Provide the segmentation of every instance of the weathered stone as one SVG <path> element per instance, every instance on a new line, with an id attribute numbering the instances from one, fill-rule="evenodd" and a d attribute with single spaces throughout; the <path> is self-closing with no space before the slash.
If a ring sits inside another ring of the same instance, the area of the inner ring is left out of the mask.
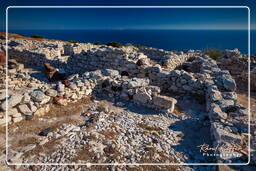
<path id="1" fill-rule="evenodd" d="M 46 76 L 49 81 L 58 81 L 65 80 L 66 75 L 64 74 L 66 73 L 60 73 L 57 69 L 53 67 L 48 63 L 44 63 L 45 72 Z"/>
<path id="2" fill-rule="evenodd" d="M 182 73 L 178 70 L 173 70 L 170 72 L 170 76 L 173 77 L 179 77 L 181 74 Z"/>
<path id="3" fill-rule="evenodd" d="M 52 132 L 53 130 L 54 129 L 50 127 L 48 128 L 47 128 L 41 131 L 41 133 L 40 131 L 38 135 L 41 136 L 47 136 L 49 132 Z"/>
<path id="4" fill-rule="evenodd" d="M 25 115 L 32 115 L 32 111 L 30 110 L 26 104 L 21 104 L 23 105 L 19 105 L 18 108 L 21 113 Z"/>
<path id="5" fill-rule="evenodd" d="M 30 98 L 29 94 L 27 93 L 26 92 L 23 96 L 22 101 L 22 103 L 27 104 L 25 103 L 29 103 L 31 99 Z"/>
<path id="6" fill-rule="evenodd" d="M 65 89 L 65 85 L 60 82 L 58 82 L 57 87 L 57 91 L 59 92 L 63 92 Z M 69 84 L 67 85 L 70 85 L 70 83 L 68 81 Z M 66 82 L 67 82 L 67 81 L 66 80 Z"/>
<path id="7" fill-rule="evenodd" d="M 53 97 L 57 96 L 57 91 L 53 89 L 48 89 L 45 94 L 51 97 Z"/>
<path id="8" fill-rule="evenodd" d="M 183 85 L 182 88 L 186 91 L 192 91 L 193 88 L 191 86 L 187 85 Z"/>
<path id="9" fill-rule="evenodd" d="M 141 88 L 143 89 L 139 89 L 139 90 L 133 97 L 134 100 L 141 103 L 145 104 L 152 100 L 152 98 L 149 93 L 144 89 L 146 88 Z"/>
<path id="10" fill-rule="evenodd" d="M 119 75 L 119 71 L 111 69 L 106 69 L 102 71 L 102 73 L 103 75 L 113 77 Z"/>
<path id="11" fill-rule="evenodd" d="M 34 114 L 34 115 L 38 116 L 42 116 L 48 112 L 49 112 L 50 107 L 48 106 L 50 105 L 45 105 L 43 106 L 37 110 Z"/>
<path id="12" fill-rule="evenodd" d="M 14 117 L 14 118 L 19 117 L 21 117 L 22 116 L 20 112 L 18 112 L 17 108 L 12 108 L 8 110 L 8 115 Z"/>
<path id="13" fill-rule="evenodd" d="M 14 117 L 16 118 L 12 118 L 12 121 L 15 123 L 19 122 L 23 120 L 23 117 Z"/>
<path id="14" fill-rule="evenodd" d="M 223 78 L 222 83 L 223 81 L 223 85 L 227 90 L 231 91 L 235 91 L 236 89 L 236 84 L 234 79 L 229 75 L 224 75 Z"/>
<path id="15" fill-rule="evenodd" d="M 182 77 L 187 80 L 189 80 L 193 79 L 193 75 L 189 73 L 185 72 L 183 74 L 182 72 Z"/>
<path id="16" fill-rule="evenodd" d="M 133 78 L 132 80 L 128 82 L 128 88 L 129 88 L 144 87 L 148 85 L 149 84 L 149 80 L 147 79 L 137 78 Z"/>
<path id="17" fill-rule="evenodd" d="M 9 109 L 10 108 L 11 108 L 15 106 L 20 103 L 23 97 L 21 94 L 13 94 L 15 95 L 11 95 L 11 96 L 7 101 Z M 5 111 L 7 110 L 6 107 L 6 99 L 1 105 L 1 109 Z"/>
<path id="18" fill-rule="evenodd" d="M 223 112 L 219 106 L 220 105 L 214 104 L 211 105 L 210 114 L 210 118 L 212 118 L 212 120 L 226 119 L 227 118 L 227 114 Z"/>
<path id="19" fill-rule="evenodd" d="M 158 107 L 165 109 L 166 109 L 170 110 L 168 111 L 172 113 L 174 110 L 175 105 L 177 102 L 177 100 L 171 97 L 164 96 L 158 95 L 159 96 L 154 96 L 153 99 L 153 104 L 157 106 Z"/>
<path id="20" fill-rule="evenodd" d="M 38 90 L 34 90 L 36 91 L 33 91 L 30 95 L 33 101 L 34 99 L 35 102 L 39 102 L 40 104 L 44 104 L 48 102 L 49 102 L 50 98 L 50 97 L 45 95 L 42 91 Z"/>
<path id="21" fill-rule="evenodd" d="M 62 97 L 57 96 L 53 98 L 54 103 L 57 103 L 55 104 L 66 106 L 67 104 L 67 100 L 62 98 Z"/>

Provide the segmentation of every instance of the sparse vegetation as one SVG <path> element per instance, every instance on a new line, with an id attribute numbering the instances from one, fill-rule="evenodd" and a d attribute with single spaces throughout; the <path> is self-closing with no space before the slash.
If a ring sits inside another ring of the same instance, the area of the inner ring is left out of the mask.
<path id="1" fill-rule="evenodd" d="M 119 48 L 124 46 L 124 45 L 118 42 L 109 42 L 105 45 Z"/>
<path id="2" fill-rule="evenodd" d="M 39 35 L 32 35 L 31 38 L 44 39 L 44 37 Z"/>
<path id="3" fill-rule="evenodd" d="M 215 60 L 219 60 L 220 58 L 224 56 L 224 54 L 225 54 L 223 50 L 218 49 L 214 48 L 210 49 L 206 49 L 205 48 L 204 53 L 210 57 L 211 58 Z"/>
<path id="4" fill-rule="evenodd" d="M 176 50 L 171 50 L 171 52 L 176 53 L 178 51 Z"/>
<path id="5" fill-rule="evenodd" d="M 140 49 L 147 48 L 149 47 L 142 45 L 133 45 L 136 47 Z"/>
<path id="6" fill-rule="evenodd" d="M 102 43 L 97 41 L 97 42 L 94 43 L 94 45 L 102 45 Z"/>
<path id="7" fill-rule="evenodd" d="M 69 43 L 78 43 L 78 41 L 74 40 L 68 40 Z"/>

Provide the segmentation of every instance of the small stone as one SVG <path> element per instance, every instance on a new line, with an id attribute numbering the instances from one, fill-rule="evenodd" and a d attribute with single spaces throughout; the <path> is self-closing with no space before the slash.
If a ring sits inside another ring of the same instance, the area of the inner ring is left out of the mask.
<path id="1" fill-rule="evenodd" d="M 65 89 L 65 85 L 60 82 L 58 82 L 57 87 L 57 91 L 59 92 L 63 92 Z"/>
<path id="2" fill-rule="evenodd" d="M 47 128 L 41 131 L 38 135 L 41 136 L 47 136 L 49 132 L 52 132 L 53 130 L 54 129 L 50 127 L 48 128 Z"/>
<path id="3" fill-rule="evenodd" d="M 48 89 L 45 94 L 51 97 L 53 97 L 57 96 L 57 91 L 53 89 Z"/>
<path id="4" fill-rule="evenodd" d="M 119 75 L 119 71 L 111 69 L 106 69 L 102 71 L 102 73 L 103 75 L 113 77 Z"/>
<path id="5" fill-rule="evenodd" d="M 47 138 L 45 138 L 41 141 L 40 141 L 39 145 L 43 145 L 49 141 L 49 139 Z M 49 134 L 49 133 L 48 132 L 48 134 Z"/>

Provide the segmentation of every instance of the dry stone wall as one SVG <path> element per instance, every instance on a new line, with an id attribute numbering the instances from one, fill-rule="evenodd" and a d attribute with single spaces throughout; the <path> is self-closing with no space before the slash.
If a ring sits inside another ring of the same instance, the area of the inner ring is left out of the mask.
<path id="1" fill-rule="evenodd" d="M 73 102 L 86 96 L 98 97 L 104 95 L 110 98 L 119 98 L 152 108 L 164 110 L 170 113 L 172 113 L 177 100 L 167 95 L 176 94 L 189 94 L 197 98 L 204 99 L 211 123 L 211 129 L 214 140 L 214 144 L 224 145 L 231 148 L 234 142 L 240 147 L 245 147 L 249 144 L 244 140 L 248 139 L 248 113 L 247 108 L 236 103 L 236 83 L 228 71 L 220 70 L 216 62 L 199 51 L 191 51 L 174 53 L 150 48 L 146 49 L 139 49 L 132 46 L 117 48 L 105 46 L 88 44 L 66 44 L 62 42 L 52 43 L 34 41 L 30 42 L 26 40 L 11 40 L 11 45 L 9 51 L 9 58 L 14 58 L 26 65 L 41 66 L 45 61 L 64 69 L 68 73 L 76 73 L 69 76 L 68 80 L 51 83 L 43 79 L 38 79 L 32 75 L 37 73 L 29 73 L 21 67 L 9 69 L 8 73 L 9 93 L 7 98 L 1 91 L 1 102 L 0 125 L 4 125 L 6 121 L 15 123 L 25 119 L 29 120 L 36 116 L 44 115 L 49 109 L 51 102 L 66 106 L 68 102 Z M 219 149 L 217 158 L 219 162 L 228 162 L 235 156 L 224 156 L 225 150 Z M 240 151 L 235 152 L 238 158 L 245 155 Z M 8 118 L 5 118 L 5 111 L 8 110 Z M 8 109 L 5 107 L 8 102 Z"/>

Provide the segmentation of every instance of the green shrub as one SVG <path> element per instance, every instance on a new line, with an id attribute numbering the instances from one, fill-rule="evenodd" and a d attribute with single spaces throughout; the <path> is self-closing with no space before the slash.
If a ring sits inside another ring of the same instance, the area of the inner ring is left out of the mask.
<path id="1" fill-rule="evenodd" d="M 217 60 L 224 56 L 225 55 L 224 51 L 219 49 L 213 48 L 211 49 L 206 49 L 205 48 L 204 53 L 210 57 L 211 58 L 215 60 Z"/>
<path id="2" fill-rule="evenodd" d="M 147 46 L 141 45 L 133 45 L 136 47 L 140 49 L 145 48 L 149 48 Z"/>
<path id="3" fill-rule="evenodd" d="M 32 35 L 31 38 L 33 38 L 44 39 L 44 37 L 39 35 Z"/>
<path id="4" fill-rule="evenodd" d="M 171 52 L 176 53 L 178 51 L 176 50 L 171 50 Z"/>
<path id="5" fill-rule="evenodd" d="M 94 43 L 94 45 L 102 45 L 102 43 L 101 43 L 97 41 L 97 42 Z"/>
<path id="6" fill-rule="evenodd" d="M 124 45 L 118 42 L 110 42 L 105 45 L 119 48 L 123 46 L 124 46 Z"/>
<path id="7" fill-rule="evenodd" d="M 74 40 L 68 40 L 69 43 L 78 43 L 78 41 Z"/>

